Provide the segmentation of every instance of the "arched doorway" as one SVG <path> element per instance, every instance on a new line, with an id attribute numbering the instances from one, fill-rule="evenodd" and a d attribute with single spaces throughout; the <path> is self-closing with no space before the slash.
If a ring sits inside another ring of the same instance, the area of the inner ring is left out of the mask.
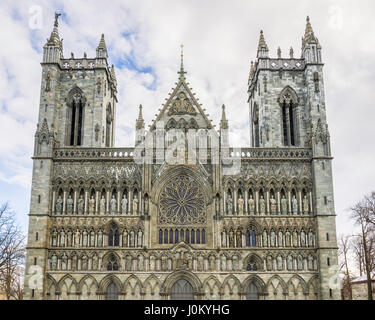
<path id="1" fill-rule="evenodd" d="M 259 300 L 259 291 L 257 286 L 252 282 L 248 285 L 247 289 L 246 298 L 248 300 Z"/>
<path id="2" fill-rule="evenodd" d="M 179 279 L 181 280 L 176 281 L 172 287 L 171 290 L 171 300 L 194 300 L 193 288 L 191 284 L 187 280 L 183 279 Z"/>
<path id="3" fill-rule="evenodd" d="M 106 293 L 106 300 L 118 300 L 118 289 L 115 283 L 113 282 L 112 282 L 107 286 Z"/>

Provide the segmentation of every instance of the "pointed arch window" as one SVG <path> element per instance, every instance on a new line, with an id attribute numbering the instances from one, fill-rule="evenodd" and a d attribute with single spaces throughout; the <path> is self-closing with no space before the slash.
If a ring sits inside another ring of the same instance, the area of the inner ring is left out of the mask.
<path id="1" fill-rule="evenodd" d="M 257 104 L 255 103 L 254 102 L 253 120 L 253 143 L 254 147 L 258 147 L 260 146 L 260 142 L 259 125 L 259 109 Z"/>
<path id="2" fill-rule="evenodd" d="M 113 225 L 112 225 L 108 235 L 108 246 L 119 246 L 119 232 L 117 226 Z"/>
<path id="3" fill-rule="evenodd" d="M 111 136 L 112 122 L 113 118 L 111 104 L 108 104 L 108 105 L 106 109 L 106 147 L 110 147 L 111 145 Z"/>
<path id="4" fill-rule="evenodd" d="M 257 271 L 258 269 L 258 267 L 255 259 L 252 255 L 248 261 L 246 268 L 247 271 Z"/>
<path id="5" fill-rule="evenodd" d="M 298 104 L 298 97 L 295 91 L 291 87 L 286 87 L 282 92 L 280 96 L 279 101 L 281 109 L 281 124 L 282 138 L 282 142 L 284 146 L 297 146 L 297 119 L 296 108 Z"/>
<path id="6" fill-rule="evenodd" d="M 86 99 L 81 89 L 75 86 L 68 94 L 67 103 L 68 107 L 67 128 L 67 133 L 66 144 L 73 146 L 81 146 L 83 143 L 83 134 L 84 112 Z"/>
<path id="7" fill-rule="evenodd" d="M 118 263 L 116 258 L 112 253 L 108 260 L 107 267 L 107 271 L 118 271 L 119 269 Z"/>

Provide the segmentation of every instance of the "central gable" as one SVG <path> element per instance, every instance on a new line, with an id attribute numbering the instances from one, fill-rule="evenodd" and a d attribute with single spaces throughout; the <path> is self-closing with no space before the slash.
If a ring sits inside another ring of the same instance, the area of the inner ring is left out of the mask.
<path id="1" fill-rule="evenodd" d="M 214 127 L 208 117 L 204 112 L 191 90 L 188 86 L 183 75 L 184 72 L 180 71 L 179 81 L 160 111 L 156 118 L 151 125 L 151 130 L 155 130 L 156 124 L 159 121 L 163 121 L 165 129 L 169 130 L 170 129 L 211 129 Z"/>

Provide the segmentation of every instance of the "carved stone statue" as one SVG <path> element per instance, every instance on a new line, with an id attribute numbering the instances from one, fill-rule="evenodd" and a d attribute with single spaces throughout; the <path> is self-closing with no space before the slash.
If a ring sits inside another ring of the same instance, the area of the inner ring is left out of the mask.
<path id="1" fill-rule="evenodd" d="M 309 202 L 306 196 L 306 194 L 303 199 L 303 210 L 304 214 L 308 214 L 309 212 Z"/>
<path id="2" fill-rule="evenodd" d="M 90 214 L 94 214 L 95 210 L 95 201 L 94 196 L 91 196 L 91 197 L 89 201 L 89 212 Z"/>
<path id="3" fill-rule="evenodd" d="M 240 230 L 237 230 L 236 235 L 236 241 L 237 247 L 242 247 L 242 234 Z"/>
<path id="4" fill-rule="evenodd" d="M 294 229 L 293 234 L 293 245 L 294 247 L 298 247 L 298 234 L 296 229 Z"/>
<path id="5" fill-rule="evenodd" d="M 281 210 L 282 214 L 286 214 L 288 213 L 287 204 L 287 198 L 286 200 L 285 196 L 284 194 L 281 200 Z"/>
<path id="6" fill-rule="evenodd" d="M 280 230 L 279 229 L 278 236 L 278 247 L 282 247 L 283 245 L 283 232 Z"/>
<path id="7" fill-rule="evenodd" d="M 243 215 L 244 211 L 244 201 L 241 195 L 240 194 L 238 201 L 237 200 L 238 204 L 238 213 L 241 215 Z"/>
<path id="8" fill-rule="evenodd" d="M 92 270 L 97 270 L 98 268 L 98 259 L 97 255 L 94 255 L 93 259 L 92 260 Z"/>
<path id="9" fill-rule="evenodd" d="M 311 229 L 309 230 L 308 239 L 308 243 L 309 247 L 313 247 L 314 245 L 314 235 Z"/>
<path id="10" fill-rule="evenodd" d="M 87 257 L 85 254 L 82 258 L 81 269 L 83 270 L 87 270 Z"/>
<path id="11" fill-rule="evenodd" d="M 90 233 L 90 246 L 93 247 L 95 246 L 95 233 L 93 229 Z"/>
<path id="12" fill-rule="evenodd" d="M 136 195 L 134 195 L 133 200 L 133 205 L 132 203 L 133 209 L 133 215 L 137 215 L 138 213 L 138 199 Z"/>
<path id="13" fill-rule="evenodd" d="M 234 247 L 234 234 L 233 230 L 230 230 L 229 235 L 229 247 Z"/>
<path id="14" fill-rule="evenodd" d="M 300 238 L 301 246 L 304 247 L 306 246 L 306 235 L 304 230 L 302 229 L 300 236 Z"/>
<path id="15" fill-rule="evenodd" d="M 221 255 L 221 270 L 224 271 L 226 270 L 226 259 L 225 255 Z"/>
<path id="16" fill-rule="evenodd" d="M 292 270 L 293 270 L 293 257 L 290 255 L 288 255 L 287 260 L 287 267 L 289 271 Z"/>
<path id="17" fill-rule="evenodd" d="M 215 211 L 218 216 L 220 213 L 220 201 L 219 197 L 216 197 L 215 200 Z"/>
<path id="18" fill-rule="evenodd" d="M 100 200 L 100 214 L 105 214 L 106 210 L 106 201 L 104 197 L 104 196 L 103 194 Z"/>
<path id="19" fill-rule="evenodd" d="M 74 240 L 74 245 L 77 247 L 79 247 L 80 243 L 80 232 L 78 228 L 77 228 L 75 233 Z"/>
<path id="20" fill-rule="evenodd" d="M 143 243 L 143 233 L 141 229 L 138 230 L 137 243 L 138 241 L 137 245 L 138 247 L 142 247 Z"/>
<path id="21" fill-rule="evenodd" d="M 110 201 L 110 212 L 112 215 L 117 213 L 117 201 L 115 197 L 115 195 L 113 195 L 111 200 Z"/>
<path id="22" fill-rule="evenodd" d="M 98 247 L 102 247 L 103 241 L 103 233 L 101 229 L 99 229 L 98 234 L 97 245 Z"/>
<path id="23" fill-rule="evenodd" d="M 226 232 L 224 229 L 222 232 L 222 247 L 226 247 L 227 245 L 227 237 Z"/>
<path id="24" fill-rule="evenodd" d="M 298 255 L 297 260 L 298 270 L 303 270 L 303 259 L 301 255 Z"/>
<path id="25" fill-rule="evenodd" d="M 255 212 L 255 202 L 252 195 L 250 195 L 250 197 L 248 201 L 248 207 L 250 214 L 254 214 Z"/>
<path id="26" fill-rule="evenodd" d="M 123 234 L 123 246 L 126 247 L 128 246 L 128 233 L 126 229 L 124 229 Z"/>
<path id="27" fill-rule="evenodd" d="M 270 204 L 271 214 L 275 215 L 277 212 L 277 202 L 273 195 L 272 195 L 270 200 Z"/>
<path id="28" fill-rule="evenodd" d="M 277 257 L 277 268 L 279 271 L 283 269 L 283 261 L 281 256 L 279 254 Z"/>
<path id="29" fill-rule="evenodd" d="M 84 200 L 82 196 L 81 194 L 78 200 L 78 214 L 83 214 L 84 212 Z"/>
<path id="30" fill-rule="evenodd" d="M 57 270 L 57 256 L 55 255 L 53 255 L 51 259 L 51 269 L 53 270 Z"/>
<path id="31" fill-rule="evenodd" d="M 65 251 L 61 259 L 61 268 L 62 270 L 66 270 L 67 268 L 67 260 L 68 260 Z"/>
<path id="32" fill-rule="evenodd" d="M 270 243 L 271 247 L 275 247 L 276 245 L 276 235 L 274 231 L 275 230 L 272 230 L 270 236 Z"/>
<path id="33" fill-rule="evenodd" d="M 56 229 L 54 229 L 52 233 L 52 246 L 56 247 L 57 246 L 57 242 L 58 236 Z"/>
<path id="34" fill-rule="evenodd" d="M 62 229 L 60 233 L 60 246 L 63 247 L 65 246 L 65 233 L 63 229 Z"/>
<path id="35" fill-rule="evenodd" d="M 227 201 L 227 213 L 228 215 L 232 215 L 233 213 L 233 202 L 232 198 L 230 194 L 228 194 L 228 197 L 226 203 Z"/>
<path id="36" fill-rule="evenodd" d="M 73 200 L 71 196 L 70 194 L 67 200 L 67 214 L 72 214 L 73 212 Z"/>
<path id="37" fill-rule="evenodd" d="M 265 229 L 263 232 L 262 239 L 263 243 L 263 247 L 267 247 L 268 245 L 268 237 L 267 232 Z"/>
<path id="38" fill-rule="evenodd" d="M 296 215 L 298 214 L 298 204 L 297 200 L 295 196 L 293 196 L 292 200 L 292 204 L 293 214 Z"/>
<path id="39" fill-rule="evenodd" d="M 72 238 L 73 234 L 71 229 L 69 229 L 67 233 L 67 247 L 71 247 L 72 245 Z"/>
<path id="40" fill-rule="evenodd" d="M 286 247 L 290 247 L 291 245 L 291 235 L 288 229 L 287 230 L 285 236 L 285 243 Z"/>
<path id="41" fill-rule="evenodd" d="M 121 201 L 122 214 L 126 215 L 127 214 L 127 210 L 128 200 L 127 201 L 126 195 L 124 195 L 122 200 Z"/>
<path id="42" fill-rule="evenodd" d="M 308 268 L 309 270 L 313 270 L 314 268 L 313 263 L 313 259 L 312 255 L 309 255 L 308 258 Z"/>
<path id="43" fill-rule="evenodd" d="M 130 244 L 130 247 L 134 247 L 135 245 L 135 234 L 133 230 L 131 230 L 129 235 L 131 236 L 129 238 L 130 242 L 129 240 Z"/>
<path id="44" fill-rule="evenodd" d="M 85 247 L 87 246 L 88 242 L 88 231 L 87 233 L 86 229 L 84 229 L 82 239 L 82 246 Z"/>
<path id="45" fill-rule="evenodd" d="M 56 213 L 57 215 L 61 215 L 62 214 L 63 204 L 63 200 L 60 194 L 58 198 L 56 201 Z"/>
<path id="46" fill-rule="evenodd" d="M 259 201 L 259 203 L 260 209 L 259 207 L 260 213 L 261 214 L 265 214 L 266 210 L 266 204 L 264 199 L 262 195 Z"/>

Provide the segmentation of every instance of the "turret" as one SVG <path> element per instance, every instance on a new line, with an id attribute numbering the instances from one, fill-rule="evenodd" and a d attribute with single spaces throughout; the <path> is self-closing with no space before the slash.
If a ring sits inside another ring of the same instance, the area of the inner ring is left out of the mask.
<path id="1" fill-rule="evenodd" d="M 309 16 L 307 16 L 306 23 L 305 35 L 302 39 L 302 58 L 305 59 L 306 63 L 320 63 L 322 62 L 321 55 L 321 46 L 318 39 L 315 35 L 314 33 L 311 25 Z"/>
<path id="2" fill-rule="evenodd" d="M 269 50 L 264 38 L 263 32 L 261 29 L 260 33 L 260 37 L 259 41 L 257 54 L 257 58 L 268 58 L 268 54 Z"/>
<path id="3" fill-rule="evenodd" d="M 99 58 L 108 58 L 108 53 L 104 37 L 104 34 L 102 34 L 101 37 L 98 47 L 96 49 L 96 57 Z"/>
<path id="4" fill-rule="evenodd" d="M 62 58 L 63 60 L 63 53 L 62 38 L 61 41 L 59 36 L 58 29 L 58 19 L 61 14 L 55 13 L 55 18 L 54 27 L 49 39 L 47 39 L 47 41 L 44 47 L 43 48 L 43 62 L 46 63 L 58 63 Z"/>

